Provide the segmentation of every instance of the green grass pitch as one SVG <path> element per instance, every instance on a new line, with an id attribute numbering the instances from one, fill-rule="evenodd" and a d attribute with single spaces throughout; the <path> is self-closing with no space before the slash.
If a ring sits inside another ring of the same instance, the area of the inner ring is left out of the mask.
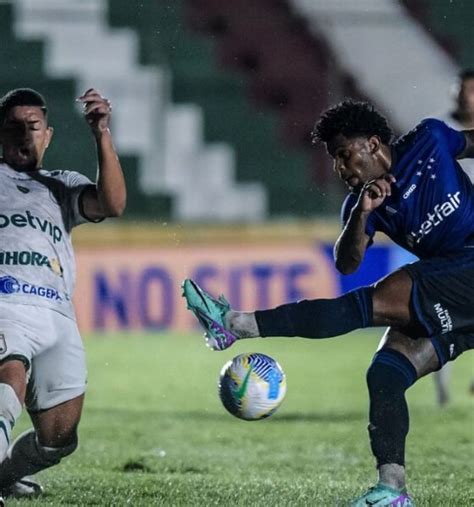
<path id="1" fill-rule="evenodd" d="M 60 465 L 39 475 L 47 493 L 38 501 L 10 501 L 8 505 L 111 505 L 280 506 L 342 506 L 368 486 L 375 477 L 367 436 L 367 400 L 365 372 L 381 333 L 372 331 L 355 333 L 340 338 L 320 341 L 297 339 L 246 340 L 223 352 L 210 352 L 199 335 L 163 334 L 90 336 L 86 338 L 89 370 L 89 383 L 85 410 L 80 429 L 80 449 Z M 468 352 L 454 364 L 452 375 L 452 403 L 445 409 L 436 408 L 432 379 L 425 378 L 409 390 L 408 397 L 411 413 L 411 430 L 408 438 L 407 465 L 409 488 L 419 506 L 474 506 L 474 398 L 468 393 L 468 384 L 474 372 L 474 355 Z M 223 410 L 217 395 L 217 380 L 220 369 L 227 360 L 242 352 L 263 352 L 277 359 L 287 374 L 288 390 L 285 401 L 277 413 L 265 421 L 250 422 L 238 420 Z M 14 433 L 27 427 L 27 417 L 24 413 Z"/>

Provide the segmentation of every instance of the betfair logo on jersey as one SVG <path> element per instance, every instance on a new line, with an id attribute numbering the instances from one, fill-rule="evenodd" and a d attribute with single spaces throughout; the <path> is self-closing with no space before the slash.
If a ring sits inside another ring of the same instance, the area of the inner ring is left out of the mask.
<path id="1" fill-rule="evenodd" d="M 28 210 L 26 210 L 25 214 L 16 213 L 9 216 L 0 213 L 0 229 L 10 226 L 22 228 L 28 226 L 34 229 L 38 229 L 52 238 L 54 243 L 61 241 L 62 237 L 62 232 L 60 228 L 46 219 L 42 219 L 34 215 Z"/>
<path id="2" fill-rule="evenodd" d="M 20 293 L 30 295 L 34 295 L 43 298 L 55 301 L 63 301 L 57 290 L 48 287 L 40 286 L 18 281 L 17 279 L 11 276 L 4 276 L 0 278 L 0 294 L 16 294 Z"/>
<path id="3" fill-rule="evenodd" d="M 459 208 L 461 200 L 460 196 L 461 192 L 457 192 L 453 195 L 448 192 L 446 201 L 440 204 L 436 204 L 433 209 L 433 211 L 428 213 L 425 221 L 421 223 L 420 229 L 416 232 L 411 232 L 412 241 L 408 241 L 410 243 L 414 242 L 418 243 L 426 236 L 431 233 L 433 229 L 442 223 L 445 219 Z"/>

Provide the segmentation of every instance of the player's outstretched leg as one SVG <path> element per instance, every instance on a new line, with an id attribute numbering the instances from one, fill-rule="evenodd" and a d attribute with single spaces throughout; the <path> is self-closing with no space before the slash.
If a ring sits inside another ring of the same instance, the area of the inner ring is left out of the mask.
<path id="1" fill-rule="evenodd" d="M 353 330 L 382 324 L 373 321 L 373 287 L 363 287 L 333 299 L 324 299 L 306 300 L 282 305 L 272 309 L 253 312 L 242 312 L 232 311 L 226 299 L 222 295 L 216 300 L 189 278 L 182 283 L 183 295 L 187 302 L 187 306 L 194 314 L 206 332 L 208 344 L 213 350 L 223 350 L 229 347 L 238 339 L 260 337 L 279 337 L 277 336 L 312 338 L 325 338 L 339 336 Z"/>

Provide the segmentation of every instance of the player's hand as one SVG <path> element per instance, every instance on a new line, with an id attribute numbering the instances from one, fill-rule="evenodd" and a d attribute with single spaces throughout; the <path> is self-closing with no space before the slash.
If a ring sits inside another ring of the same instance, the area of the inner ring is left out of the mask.
<path id="1" fill-rule="evenodd" d="M 110 101 L 106 98 L 99 94 L 97 90 L 91 88 L 75 100 L 83 104 L 83 113 L 86 120 L 95 135 L 97 135 L 105 131 L 109 128 L 112 108 Z"/>
<path id="2" fill-rule="evenodd" d="M 377 208 L 382 204 L 386 197 L 391 195 L 391 186 L 396 180 L 394 176 L 390 174 L 387 174 L 379 178 L 372 179 L 365 183 L 361 190 L 357 206 L 360 211 L 365 212 L 370 212 Z"/>

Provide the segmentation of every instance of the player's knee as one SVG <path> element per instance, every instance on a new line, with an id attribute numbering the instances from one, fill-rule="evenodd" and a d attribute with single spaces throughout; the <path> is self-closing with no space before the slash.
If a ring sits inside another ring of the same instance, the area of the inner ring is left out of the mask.
<path id="1" fill-rule="evenodd" d="M 417 380 L 417 373 L 415 368 L 408 358 L 401 353 L 393 349 L 386 348 L 381 350 L 375 354 L 373 361 L 367 371 L 366 379 L 369 392 L 371 396 L 393 394 L 397 392 L 403 392 Z"/>
<path id="2" fill-rule="evenodd" d="M 67 449 L 72 448 L 71 453 L 77 448 L 78 444 L 78 438 L 77 429 L 75 428 L 70 431 L 66 432 L 62 432 L 58 431 L 54 436 L 45 436 L 40 433 L 38 435 L 38 440 L 39 444 L 46 447 L 55 448 L 62 448 Z"/>

